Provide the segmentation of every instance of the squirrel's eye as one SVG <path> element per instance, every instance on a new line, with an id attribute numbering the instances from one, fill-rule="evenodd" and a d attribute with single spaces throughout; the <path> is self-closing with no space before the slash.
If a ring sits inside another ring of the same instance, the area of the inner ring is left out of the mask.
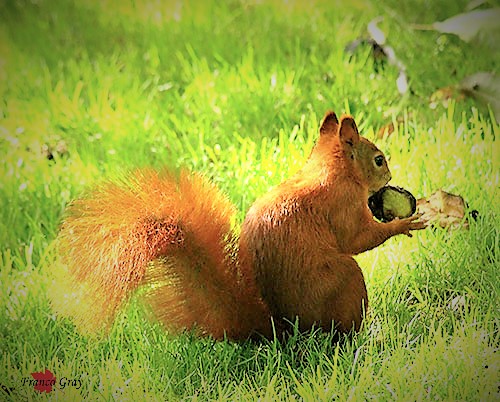
<path id="1" fill-rule="evenodd" d="M 383 165 L 384 157 L 381 155 L 377 155 L 379 156 L 376 156 L 374 160 L 376 165 L 376 166 L 381 167 Z"/>

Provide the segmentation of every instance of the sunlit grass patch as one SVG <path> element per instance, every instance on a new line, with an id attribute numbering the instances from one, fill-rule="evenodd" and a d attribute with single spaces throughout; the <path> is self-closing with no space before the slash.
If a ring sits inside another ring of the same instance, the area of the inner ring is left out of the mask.
<path id="1" fill-rule="evenodd" d="M 461 98 L 431 104 L 432 93 L 478 71 L 497 71 L 498 54 L 466 44 L 454 37 L 408 29 L 410 23 L 430 23 L 466 9 L 465 1 L 424 8 L 416 2 L 339 2 L 261 1 L 199 2 L 155 1 L 53 2 L 24 1 L 0 2 L 0 289 L 1 399 L 204 400 L 498 400 L 499 248 L 499 127 L 490 108 L 473 99 Z M 362 332 L 337 344 L 325 333 L 293 334 L 288 341 L 217 342 L 187 334 L 173 337 L 147 318 L 138 294 L 120 314 L 108 336 L 94 337 L 78 333 L 72 323 L 53 314 L 47 298 L 57 257 L 52 245 L 67 203 L 97 183 L 145 166 L 177 170 L 182 167 L 200 171 L 217 184 L 239 208 L 238 221 L 256 198 L 299 169 L 314 145 L 320 120 L 327 109 L 353 114 L 361 131 L 389 156 L 394 185 L 405 187 L 420 198 L 440 188 L 461 195 L 479 215 L 466 230 L 429 229 L 410 238 L 395 237 L 379 248 L 356 257 L 365 275 L 371 304 Z M 389 64 L 377 72 L 369 47 L 347 55 L 345 45 L 366 33 L 367 22 L 382 13 L 386 17 L 381 26 L 399 58 L 405 63 L 413 92 L 401 97 L 396 86 L 398 70 Z M 48 368 L 60 379 L 81 379 L 81 388 L 57 386 L 53 393 L 39 394 L 22 380 Z M 392 127 L 387 135 L 379 134 L 380 127 Z"/>

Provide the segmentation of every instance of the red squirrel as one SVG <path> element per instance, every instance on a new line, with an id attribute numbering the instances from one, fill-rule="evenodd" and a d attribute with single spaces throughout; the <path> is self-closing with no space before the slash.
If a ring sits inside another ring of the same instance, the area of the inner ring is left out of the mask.
<path id="1" fill-rule="evenodd" d="M 179 176 L 147 170 L 140 171 L 125 180 L 105 182 L 68 206 L 57 240 L 62 272 L 55 280 L 51 293 L 52 303 L 56 311 L 72 318 L 79 328 L 93 330 L 110 325 L 120 308 L 137 287 L 159 321 L 171 331 L 191 330 L 216 338 L 245 339 L 256 334 L 273 337 L 273 321 L 279 323 L 298 320 L 300 331 L 317 326 L 329 331 L 333 327 L 340 332 L 359 331 L 368 300 L 363 274 L 352 256 L 378 246 L 390 237 L 426 227 L 416 216 L 383 223 L 374 220 L 367 203 L 369 194 L 382 188 L 392 178 L 385 157 L 376 146 L 360 135 L 352 116 L 343 116 L 339 121 L 334 112 L 328 112 L 322 120 L 317 141 L 304 167 L 294 175 L 255 201 L 248 212 L 239 232 L 234 226 L 236 210 L 225 195 L 201 175 L 182 171 Z"/>

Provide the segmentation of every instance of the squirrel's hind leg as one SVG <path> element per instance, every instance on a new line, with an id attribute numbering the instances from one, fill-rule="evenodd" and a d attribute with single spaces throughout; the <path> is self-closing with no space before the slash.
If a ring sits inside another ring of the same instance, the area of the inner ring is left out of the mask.
<path id="1" fill-rule="evenodd" d="M 368 301 L 367 292 L 362 272 L 356 261 L 351 257 L 347 257 L 335 260 L 335 274 L 339 284 L 326 298 L 323 308 L 323 312 L 321 322 L 321 326 L 326 330 L 330 330 L 333 322 L 334 327 L 341 332 L 345 333 L 352 330 L 357 331 L 360 329 L 364 314 L 368 307 Z"/>

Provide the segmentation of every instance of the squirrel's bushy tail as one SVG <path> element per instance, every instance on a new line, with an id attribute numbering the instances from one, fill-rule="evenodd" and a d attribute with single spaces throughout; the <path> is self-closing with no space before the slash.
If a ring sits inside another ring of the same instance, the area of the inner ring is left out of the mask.
<path id="1" fill-rule="evenodd" d="M 137 172 L 126 180 L 105 183 L 69 206 L 57 240 L 62 270 L 55 280 L 51 293 L 52 303 L 56 311 L 71 318 L 82 329 L 95 330 L 109 325 L 128 296 L 141 285 L 145 290 L 144 294 L 156 317 L 172 330 L 192 329 L 219 338 L 226 336 L 237 339 L 247 337 L 254 331 L 269 335 L 271 327 L 268 311 L 258 295 L 252 274 L 238 263 L 237 236 L 232 227 L 236 209 L 217 188 L 200 175 L 182 172 L 178 178 L 170 174 L 148 170 Z"/>

